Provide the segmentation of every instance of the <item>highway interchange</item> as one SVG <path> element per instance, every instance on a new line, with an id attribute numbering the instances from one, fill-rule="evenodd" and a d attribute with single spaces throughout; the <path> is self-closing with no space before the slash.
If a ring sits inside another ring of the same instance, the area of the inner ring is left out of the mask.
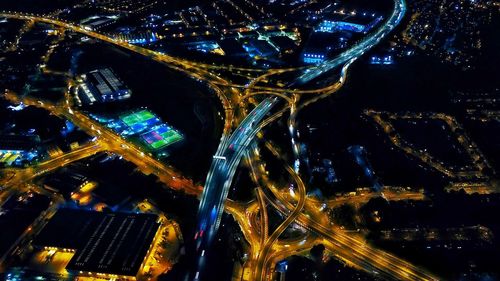
<path id="1" fill-rule="evenodd" d="M 258 149 L 250 149 L 262 128 L 281 117 L 286 111 L 290 110 L 288 125 L 293 138 L 296 116 L 300 109 L 339 90 L 346 81 L 349 65 L 387 36 L 402 19 L 406 9 L 404 0 L 395 0 L 393 12 L 380 28 L 336 57 L 317 66 L 306 68 L 273 69 L 269 70 L 217 66 L 185 60 L 126 43 L 68 22 L 51 17 L 3 12 L 0 16 L 50 24 L 110 43 L 160 62 L 193 78 L 205 82 L 219 97 L 225 109 L 225 125 L 219 146 L 215 154 L 203 188 L 182 177 L 181 173 L 142 151 L 140 147 L 129 142 L 76 109 L 69 101 L 64 104 L 51 104 L 18 96 L 14 93 L 6 92 L 5 97 L 13 102 L 19 102 L 43 108 L 58 116 L 68 119 L 88 133 L 99 138 L 96 142 L 80 149 L 23 171 L 11 171 L 15 174 L 9 180 L 10 187 L 29 180 L 34 176 L 83 158 L 99 151 L 113 152 L 136 164 L 144 173 L 154 173 L 168 186 L 200 197 L 198 216 L 198 227 L 194 238 L 199 257 L 197 269 L 192 276 L 196 281 L 202 274 L 205 256 L 218 230 L 223 210 L 233 215 L 238 222 L 250 245 L 250 258 L 245 266 L 251 272 L 244 280 L 268 280 L 276 261 L 307 249 L 320 240 L 334 255 L 355 267 L 386 278 L 396 280 L 439 280 L 436 276 L 388 253 L 373 247 L 358 235 L 352 235 L 328 223 L 323 214 L 318 212 L 317 204 L 306 196 L 306 187 L 297 172 L 284 161 L 283 166 L 296 186 L 294 196 L 288 196 L 273 184 L 265 180 L 265 175 L 252 162 Z M 263 185 L 257 189 L 257 201 L 244 205 L 228 200 L 227 195 L 237 168 L 245 154 L 254 173 L 254 179 Z M 271 76 L 296 70 L 301 74 L 286 87 L 263 86 L 258 83 Z M 325 87 L 314 89 L 298 88 L 342 66 L 338 81 Z M 310 233 L 299 242 L 281 241 L 278 237 L 293 223 L 299 224 Z M 219 76 L 219 70 L 236 70 L 248 73 L 254 77 L 247 85 L 237 85 Z M 268 235 L 266 204 L 270 204 L 286 218 L 272 233 Z M 243 103 L 247 99 L 257 103 L 254 97 L 259 95 L 271 95 L 260 102 L 247 115 L 245 107 L 251 103 Z M 314 94 L 311 98 L 299 105 L 299 97 L 304 94 Z M 281 98 L 286 101 L 284 108 L 273 113 Z M 269 143 L 265 146 L 280 158 L 275 148 Z M 256 225 L 256 215 L 261 215 L 259 226 Z"/>

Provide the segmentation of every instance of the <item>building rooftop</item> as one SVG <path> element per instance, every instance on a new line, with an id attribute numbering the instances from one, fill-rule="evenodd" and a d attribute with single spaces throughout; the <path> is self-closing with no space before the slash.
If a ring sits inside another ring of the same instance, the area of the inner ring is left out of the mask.
<path id="1" fill-rule="evenodd" d="M 280 52 L 285 53 L 293 51 L 297 46 L 293 40 L 287 36 L 272 36 L 274 37 L 270 37 L 270 42 L 280 50 Z"/>
<path id="2" fill-rule="evenodd" d="M 245 46 L 250 53 L 254 53 L 260 56 L 266 57 L 267 56 L 271 56 L 277 53 L 277 50 L 270 44 L 265 40 L 260 40 L 252 38 L 250 38 Z"/>
<path id="3" fill-rule="evenodd" d="M 112 274 L 124 276 L 136 276 L 159 228 L 158 216 L 153 214 L 117 213 L 106 213 L 75 209 L 64 208 L 59 210 L 47 224 L 33 242 L 33 246 L 41 248 L 50 247 L 75 250 L 75 254 L 65 269 L 86 272 Z"/>
<path id="4" fill-rule="evenodd" d="M 56 173 L 51 174 L 46 177 L 43 182 L 45 187 L 46 188 L 58 191 L 60 193 L 66 198 L 70 197 L 71 193 L 75 191 L 88 182 L 88 178 L 85 176 L 73 171 L 63 170 L 63 171 Z"/>
<path id="5" fill-rule="evenodd" d="M 27 151 L 35 148 L 40 141 L 39 137 L 37 136 L 14 135 L 0 135 L 0 150 L 19 151 Z"/>
<path id="6" fill-rule="evenodd" d="M 42 213 L 45 210 L 49 207 L 50 201 L 48 197 L 35 193 L 28 192 L 28 193 L 19 194 L 12 196 L 6 200 L 0 208 L 0 229 L 2 229 L 0 243 L 0 265 L 6 256 L 11 252 L 17 241 L 23 234 L 35 221 Z"/>
<path id="7" fill-rule="evenodd" d="M 115 74 L 110 68 L 104 68 L 102 69 L 94 70 L 84 75 L 85 83 L 80 88 L 80 99 L 86 103 L 91 104 L 95 102 L 107 102 L 126 99 L 131 96 L 131 92 Z"/>
<path id="8" fill-rule="evenodd" d="M 222 49 L 227 56 L 243 56 L 247 54 L 240 43 L 235 39 L 231 38 L 228 38 L 221 40 L 217 43 Z"/>

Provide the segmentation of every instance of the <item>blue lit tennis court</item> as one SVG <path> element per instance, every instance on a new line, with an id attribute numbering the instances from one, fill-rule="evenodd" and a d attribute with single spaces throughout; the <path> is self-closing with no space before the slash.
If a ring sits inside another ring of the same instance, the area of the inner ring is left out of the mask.
<path id="1" fill-rule="evenodd" d="M 156 115 L 151 112 L 147 110 L 143 110 L 139 111 L 130 113 L 120 116 L 120 120 L 126 125 L 127 125 L 132 132 L 137 133 L 147 130 L 152 127 L 161 123 L 160 119 Z"/>
<path id="2" fill-rule="evenodd" d="M 144 141 L 153 149 L 158 149 L 170 145 L 183 139 L 182 135 L 174 129 L 164 124 L 154 128 L 150 131 L 141 135 Z"/>
<path id="3" fill-rule="evenodd" d="M 121 115 L 116 119 L 106 120 L 107 126 L 123 136 L 132 137 L 134 136 L 139 137 L 143 144 L 146 144 L 149 149 L 154 150 L 159 150 L 184 139 L 183 135 L 178 131 L 163 121 L 155 114 L 147 109 L 141 109 L 136 111 L 130 111 Z"/>

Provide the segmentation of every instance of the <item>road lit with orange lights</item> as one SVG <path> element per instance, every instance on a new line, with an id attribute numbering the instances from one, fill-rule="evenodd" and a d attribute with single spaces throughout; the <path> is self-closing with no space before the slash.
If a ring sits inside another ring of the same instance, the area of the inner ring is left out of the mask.
<path id="1" fill-rule="evenodd" d="M 3 96 L 12 103 L 22 103 L 44 109 L 55 115 L 70 121 L 90 135 L 96 137 L 95 141 L 74 150 L 25 169 L 5 169 L 4 174 L 10 175 L 2 179 L 0 183 L 11 190 L 17 185 L 28 182 L 37 176 L 102 151 L 116 153 L 136 165 L 142 173 L 156 175 L 160 181 L 170 188 L 200 197 L 198 224 L 194 240 L 200 254 L 198 270 L 203 270 L 205 250 L 210 250 L 210 244 L 217 232 L 223 210 L 230 213 L 239 224 L 245 238 L 249 244 L 249 258 L 243 269 L 244 280 L 266 281 L 271 279 L 275 262 L 291 255 L 300 254 L 318 243 L 322 243 L 336 256 L 351 265 L 375 275 L 394 280 L 439 280 L 436 276 L 389 253 L 371 246 L 360 234 L 347 233 L 337 226 L 332 226 L 327 216 L 319 210 L 320 202 L 306 196 L 306 185 L 296 171 L 287 163 L 279 149 L 267 141 L 265 146 L 277 158 L 282 160 L 284 169 L 294 185 L 293 191 L 278 188 L 266 177 L 263 163 L 258 154 L 258 145 L 253 143 L 264 127 L 281 117 L 286 111 L 291 112 L 286 123 L 291 136 L 293 155 L 298 159 L 299 145 L 296 141 L 296 119 L 299 111 L 306 106 L 335 93 L 345 84 L 349 67 L 355 60 L 387 36 L 401 20 L 406 8 L 404 0 L 395 0 L 393 13 L 381 28 L 340 55 L 317 67 L 301 67 L 266 70 L 207 64 L 176 57 L 131 44 L 99 33 L 87 28 L 51 17 L 37 15 L 2 12 L 0 16 L 25 20 L 29 23 L 42 22 L 79 33 L 120 47 L 166 65 L 194 79 L 205 82 L 217 95 L 225 110 L 224 132 L 206 179 L 204 187 L 195 184 L 173 167 L 160 161 L 132 142 L 127 140 L 72 106 L 71 97 L 67 92 L 65 102 L 55 104 L 28 97 L 21 97 L 8 90 Z M 244 156 L 258 187 L 255 193 L 255 200 L 247 203 L 235 202 L 226 198 L 237 168 Z M 341 67 L 337 82 L 317 88 L 298 88 L 337 67 Z M 220 76 L 220 71 L 236 71 L 245 73 L 250 77 L 248 85 L 240 85 Z M 268 204 L 279 211 L 285 219 L 279 226 L 270 233 L 267 211 Z M 298 72 L 299 76 L 285 87 L 276 86 L 269 82 L 270 78 L 288 72 Z M 361 204 L 379 194 L 327 200 L 326 205 L 330 207 L 349 202 Z M 301 226 L 305 233 L 298 237 L 286 240 L 279 237 L 293 224 Z M 286 103 L 282 109 L 275 110 L 281 99 Z M 410 198 L 422 200 L 421 194 L 414 194 Z M 391 194 L 390 200 L 398 200 L 399 194 Z M 260 103 L 255 99 L 260 96 L 267 96 Z M 257 105 L 247 114 L 252 103 Z"/>

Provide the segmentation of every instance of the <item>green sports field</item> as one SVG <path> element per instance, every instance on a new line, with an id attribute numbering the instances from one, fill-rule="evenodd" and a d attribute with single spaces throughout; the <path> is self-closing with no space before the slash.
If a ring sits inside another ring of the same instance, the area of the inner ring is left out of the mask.
<path id="1" fill-rule="evenodd" d="M 137 124 L 139 124 L 156 117 L 154 114 L 147 110 L 140 110 L 142 111 L 135 112 L 128 114 L 120 116 L 120 118 L 127 126 L 132 127 L 136 125 Z"/>

